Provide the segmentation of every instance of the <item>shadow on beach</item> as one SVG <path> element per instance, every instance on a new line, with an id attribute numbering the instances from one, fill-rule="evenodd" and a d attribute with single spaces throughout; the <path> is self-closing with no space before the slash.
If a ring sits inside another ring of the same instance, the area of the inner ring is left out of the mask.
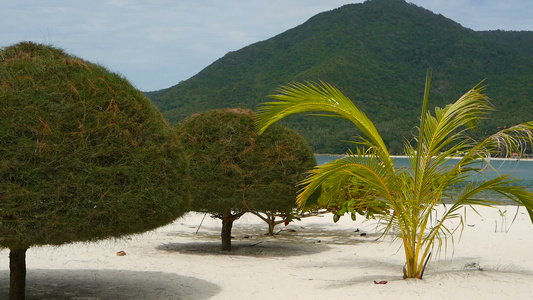
<path id="1" fill-rule="evenodd" d="M 238 242 L 232 242 L 232 251 L 221 251 L 221 242 L 203 242 L 173 243 L 163 244 L 156 247 L 156 249 L 171 252 L 178 252 L 181 254 L 208 255 L 224 255 L 237 256 L 260 257 L 285 257 L 315 254 L 327 251 L 331 247 L 321 244 L 291 244 L 280 242 L 262 240 L 264 241 Z"/>
<path id="2" fill-rule="evenodd" d="M 455 258 L 449 261 L 439 259 L 436 263 L 438 266 L 432 265 L 427 269 L 423 280 L 415 279 L 403 279 L 402 274 L 402 264 L 392 261 L 365 258 L 349 261 L 353 267 L 368 270 L 363 274 L 341 280 L 330 281 L 324 280 L 322 289 L 336 289 L 348 286 L 355 286 L 359 287 L 371 284 L 375 281 L 380 281 L 384 280 L 390 283 L 403 284 L 427 284 L 439 285 L 446 281 L 449 282 L 461 281 L 465 282 L 469 281 L 472 286 L 477 281 L 491 282 L 495 284 L 502 284 L 506 281 L 524 282 L 524 286 L 533 279 L 533 273 L 529 270 L 513 265 L 487 265 L 476 263 L 480 258 Z M 335 268 L 345 267 L 345 265 L 329 265 Z M 438 265 L 439 261 L 443 265 Z"/>
<path id="3" fill-rule="evenodd" d="M 226 255 L 260 257 L 281 257 L 300 256 L 320 253 L 330 250 L 330 245 L 352 245 L 375 241 L 381 234 L 373 232 L 363 233 L 348 229 L 333 230 L 327 226 L 311 224 L 312 225 L 301 226 L 278 230 L 274 236 L 265 235 L 264 226 L 252 225 L 248 226 L 244 229 L 237 229 L 233 231 L 232 250 L 228 252 L 221 251 L 220 231 L 212 230 L 204 230 L 197 234 L 176 231 L 167 235 L 171 236 L 188 238 L 190 240 L 181 242 L 161 244 L 155 249 L 171 252 L 178 252 L 184 254 L 211 255 Z"/>
<path id="4" fill-rule="evenodd" d="M 219 286 L 200 279 L 170 273 L 156 272 L 143 272 L 124 270 L 81 270 L 63 269 L 59 270 L 49 269 L 27 270 L 26 299 L 30 300 L 35 299 L 51 300 L 60 299 L 94 300 L 143 299 L 191 299 L 196 300 L 209 299 L 221 291 Z M 7 299 L 9 290 L 9 271 L 1 271 L 0 276 L 0 299 Z"/>

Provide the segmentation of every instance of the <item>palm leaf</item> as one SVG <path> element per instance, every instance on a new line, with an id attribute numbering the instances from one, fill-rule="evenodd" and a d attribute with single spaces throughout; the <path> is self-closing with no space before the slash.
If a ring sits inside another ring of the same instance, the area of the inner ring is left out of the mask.
<path id="1" fill-rule="evenodd" d="M 389 156 L 386 146 L 374 125 L 366 115 L 356 107 L 350 99 L 345 96 L 337 89 L 333 86 L 322 81 L 318 84 L 310 83 L 305 84 L 299 83 L 295 83 L 278 88 L 278 94 L 269 96 L 278 101 L 267 102 L 261 105 L 258 111 L 259 113 L 256 119 L 257 128 L 259 133 L 263 132 L 272 124 L 287 116 L 299 113 L 316 112 L 328 113 L 328 116 L 340 117 L 351 121 L 363 134 L 376 147 L 384 154 L 380 155 L 385 158 Z"/>
<path id="2" fill-rule="evenodd" d="M 298 195 L 297 200 L 300 207 L 304 207 L 308 198 L 312 195 L 322 186 L 331 186 L 335 182 L 346 182 L 348 177 L 356 180 L 366 187 L 364 189 L 372 189 L 379 196 L 385 198 L 391 198 L 390 190 L 387 187 L 391 185 L 386 181 L 390 180 L 389 176 L 391 173 L 387 166 L 392 166 L 384 164 L 374 156 L 370 155 L 366 156 L 361 153 L 356 154 L 350 153 L 345 157 L 319 166 L 309 172 L 309 175 L 301 184 L 303 188 Z M 327 197 L 331 198 L 334 194 L 328 194 Z"/>

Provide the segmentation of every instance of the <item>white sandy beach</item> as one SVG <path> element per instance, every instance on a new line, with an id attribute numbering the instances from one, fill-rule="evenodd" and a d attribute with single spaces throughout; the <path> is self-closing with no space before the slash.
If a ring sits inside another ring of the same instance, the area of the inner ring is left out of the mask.
<path id="1" fill-rule="evenodd" d="M 335 224 L 330 215 L 309 218 L 294 222 L 287 226 L 279 225 L 277 229 L 282 231 L 274 237 L 264 236 L 268 226 L 253 215 L 245 215 L 234 224 L 233 252 L 224 254 L 220 250 L 220 222 L 208 216 L 197 234 L 196 232 L 204 214 L 189 214 L 170 225 L 148 233 L 119 240 L 108 240 L 92 243 L 78 243 L 55 247 L 30 248 L 27 253 L 27 299 L 246 299 L 484 299 L 533 299 L 533 227 L 525 210 L 519 209 L 515 222 L 510 226 L 516 211 L 514 206 L 500 207 L 501 212 L 507 210 L 503 218 L 497 209 L 479 208 L 480 217 L 470 210 L 461 240 L 457 234 L 455 247 L 433 259 L 422 280 L 402 280 L 404 257 L 399 240 L 393 241 L 389 238 L 377 240 L 376 222 L 359 219 L 356 223 L 345 217 Z M 0 256 L 0 299 L 6 299 L 9 285 L 8 250 L 3 249 Z M 126 256 L 116 256 L 117 251 L 124 251 Z M 374 281 L 387 281 L 387 284 L 374 284 Z"/>

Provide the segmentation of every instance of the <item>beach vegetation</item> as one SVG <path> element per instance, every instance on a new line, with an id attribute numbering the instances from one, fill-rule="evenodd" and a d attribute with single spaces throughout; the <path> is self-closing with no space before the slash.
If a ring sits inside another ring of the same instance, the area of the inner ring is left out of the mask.
<path id="1" fill-rule="evenodd" d="M 418 127 L 413 128 L 413 137 L 405 139 L 404 150 L 411 164 L 407 167 L 397 167 L 378 130 L 367 116 L 348 98 L 335 87 L 326 83 L 294 83 L 280 87 L 277 94 L 270 96 L 275 100 L 263 104 L 258 111 L 257 126 L 260 133 L 276 122 L 293 114 L 313 112 L 323 116 L 347 119 L 362 132 L 354 142 L 355 151 L 349 151 L 345 157 L 316 167 L 301 184 L 302 188 L 297 197 L 298 204 L 304 206 L 309 196 L 321 189 L 321 201 L 337 201 L 344 198 L 347 203 L 355 204 L 362 212 L 369 211 L 380 218 L 384 236 L 391 235 L 401 240 L 405 255 L 404 278 L 417 278 L 421 279 L 434 251 L 439 252 L 453 239 L 455 233 L 463 230 L 466 216 L 463 208 L 479 205 L 492 207 L 507 199 L 526 208 L 533 222 L 533 193 L 523 186 L 517 185 L 517 180 L 506 174 L 499 174 L 494 178 L 479 177 L 475 180 L 470 180 L 470 175 L 482 173 L 491 166 L 491 157 L 496 155 L 511 157 L 512 153 L 523 153 L 525 144 L 531 144 L 533 136 L 533 121 L 507 127 L 479 141 L 469 135 L 480 121 L 486 118 L 493 107 L 484 93 L 485 88 L 481 83 L 466 92 L 456 101 L 441 108 L 436 107 L 433 114 L 428 110 L 432 74 L 428 69 L 422 101 L 421 113 Z M 486 198 L 484 192 L 494 192 L 500 198 Z"/>
<path id="2" fill-rule="evenodd" d="M 10 299 L 25 299 L 26 253 L 29 247 L 45 245 L 60 245 L 71 242 L 90 241 L 144 232 L 170 223 L 187 211 L 189 199 L 187 189 L 187 160 L 175 131 L 164 119 L 156 107 L 124 78 L 100 66 L 71 55 L 55 47 L 29 42 L 23 42 L 0 49 L 0 247 L 10 248 Z"/>
<path id="3" fill-rule="evenodd" d="M 190 160 L 191 178 L 194 183 L 191 187 L 191 211 L 205 212 L 222 221 L 221 239 L 223 251 L 231 251 L 231 234 L 233 223 L 245 213 L 251 212 L 269 224 L 269 232 L 273 233 L 275 225 L 292 219 L 296 208 L 297 183 L 305 178 L 307 170 L 316 166 L 316 160 L 310 148 L 305 141 L 298 133 L 283 126 L 274 126 L 259 137 L 254 128 L 254 111 L 237 108 L 210 110 L 192 115 L 177 125 L 178 133 Z"/>

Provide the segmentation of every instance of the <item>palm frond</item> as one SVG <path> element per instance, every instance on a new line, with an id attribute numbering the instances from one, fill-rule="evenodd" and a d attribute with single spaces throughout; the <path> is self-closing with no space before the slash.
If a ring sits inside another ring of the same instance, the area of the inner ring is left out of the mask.
<path id="1" fill-rule="evenodd" d="M 463 133 L 474 126 L 473 125 L 484 117 L 493 108 L 488 101 L 488 97 L 481 93 L 484 89 L 479 83 L 455 102 L 443 108 L 435 108 L 435 118 L 428 113 L 425 118 L 421 121 L 419 141 L 419 150 L 423 156 L 423 161 L 419 167 L 424 169 L 429 167 L 432 161 L 434 165 L 436 161 L 445 162 L 451 156 L 455 156 L 464 152 L 469 148 L 468 137 Z"/>
<path id="2" fill-rule="evenodd" d="M 527 144 L 531 144 L 533 141 L 533 122 L 528 122 L 520 124 L 502 130 L 488 137 L 482 144 L 486 145 L 491 152 L 492 153 L 498 153 L 502 156 L 506 157 L 510 157 L 512 153 L 518 153 L 523 154 L 527 148 Z"/>
<path id="3" fill-rule="evenodd" d="M 474 205 L 487 206 L 491 207 L 495 205 L 502 204 L 502 199 L 488 199 L 482 194 L 487 191 L 492 191 L 500 194 L 503 198 L 508 199 L 520 205 L 524 205 L 527 208 L 533 208 L 533 194 L 523 187 L 513 185 L 518 179 L 509 177 L 509 175 L 505 174 L 492 179 L 469 183 L 454 199 L 454 203 L 449 211 L 451 214 L 461 207 Z"/>
<path id="4" fill-rule="evenodd" d="M 262 133 L 272 124 L 287 116 L 299 113 L 305 113 L 314 112 L 323 114 L 326 113 L 330 116 L 338 117 L 346 119 L 350 121 L 377 147 L 384 153 L 388 153 L 386 146 L 374 125 L 366 115 L 356 107 L 350 99 L 345 96 L 336 88 L 332 85 L 322 82 L 318 84 L 310 83 L 293 83 L 289 85 L 278 88 L 278 94 L 269 96 L 277 101 L 266 102 L 259 107 L 256 121 L 258 132 Z"/>
<path id="5" fill-rule="evenodd" d="M 304 206 L 308 198 L 318 189 L 323 186 L 330 187 L 336 182 L 346 182 L 348 177 L 356 180 L 367 189 L 373 189 L 378 196 L 386 198 L 390 198 L 391 196 L 387 181 L 389 179 L 390 171 L 387 166 L 373 156 L 366 156 L 361 153 L 356 154 L 350 153 L 346 157 L 318 166 L 309 172 L 309 176 L 300 183 L 303 187 L 298 195 L 297 200 L 299 206 Z M 332 197 L 331 193 L 325 197 Z"/>

